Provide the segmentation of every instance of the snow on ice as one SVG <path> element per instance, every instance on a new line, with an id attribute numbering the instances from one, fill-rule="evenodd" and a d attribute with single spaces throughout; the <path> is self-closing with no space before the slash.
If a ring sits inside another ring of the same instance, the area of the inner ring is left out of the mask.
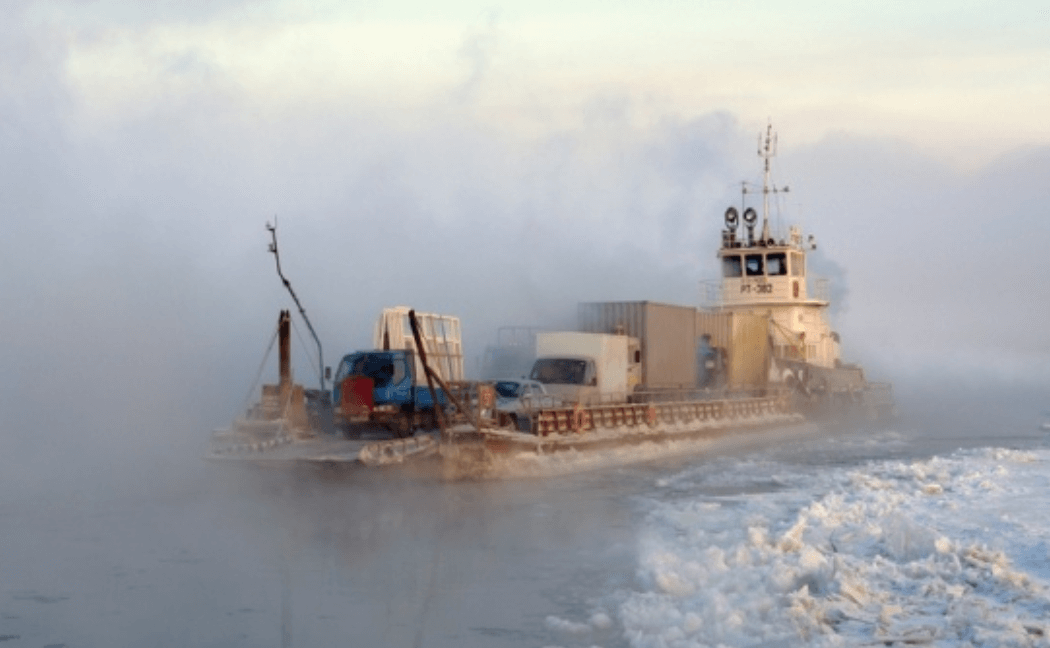
<path id="1" fill-rule="evenodd" d="M 858 467 L 821 468 L 809 473 L 774 462 L 737 462 L 723 475 L 705 465 L 660 481 L 661 493 L 646 504 L 649 511 L 640 539 L 636 588 L 606 596 L 586 622 L 548 617 L 547 628 L 565 630 L 565 645 L 582 645 L 617 625 L 629 645 L 636 648 L 696 648 L 704 646 L 845 646 L 868 645 L 988 646 L 1050 646 L 1050 501 L 1050 450 L 1025 451 L 984 448 L 918 461 L 883 461 Z M 721 496 L 714 480 L 738 481 L 735 494 Z"/>

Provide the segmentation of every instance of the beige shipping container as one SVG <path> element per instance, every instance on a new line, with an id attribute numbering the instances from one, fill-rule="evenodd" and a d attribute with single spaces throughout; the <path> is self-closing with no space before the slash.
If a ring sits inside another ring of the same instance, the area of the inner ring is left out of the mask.
<path id="1" fill-rule="evenodd" d="M 712 346 L 724 349 L 726 353 L 727 377 L 727 386 L 731 389 L 745 389 L 762 388 L 767 385 L 771 358 L 769 344 L 769 317 L 762 315 L 697 310 L 696 315 L 696 324 L 697 336 L 708 335 Z"/>
<path id="2" fill-rule="evenodd" d="M 697 310 L 693 307 L 645 301 L 631 302 L 600 302 L 580 303 L 578 309 L 578 327 L 581 332 L 622 334 L 639 339 L 641 352 L 641 383 L 644 389 L 678 389 L 695 387 L 697 383 Z"/>

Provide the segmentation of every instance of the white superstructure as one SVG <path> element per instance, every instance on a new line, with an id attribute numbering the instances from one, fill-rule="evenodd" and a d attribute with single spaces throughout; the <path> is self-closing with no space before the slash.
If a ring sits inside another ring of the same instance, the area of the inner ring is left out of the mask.
<path id="1" fill-rule="evenodd" d="M 789 191 L 787 187 L 777 188 L 771 183 L 770 162 L 775 153 L 776 139 L 770 124 L 764 137 L 760 137 L 758 155 L 764 159 L 761 228 L 756 232 L 759 215 L 753 207 L 743 207 L 742 213 L 732 206 L 726 212 L 721 246 L 717 253 L 722 275 L 718 296 L 713 305 L 716 310 L 767 316 L 770 322 L 771 353 L 774 360 L 799 361 L 818 367 L 831 368 L 840 366 L 838 334 L 832 331 L 826 319 L 829 303 L 826 293 L 826 284 L 816 284 L 816 294 L 811 294 L 807 279 L 806 254 L 815 247 L 812 236 L 805 241 L 800 227 L 792 226 L 786 233 L 774 232 L 770 221 L 769 200 L 777 194 Z M 745 183 L 744 194 L 750 193 Z"/>

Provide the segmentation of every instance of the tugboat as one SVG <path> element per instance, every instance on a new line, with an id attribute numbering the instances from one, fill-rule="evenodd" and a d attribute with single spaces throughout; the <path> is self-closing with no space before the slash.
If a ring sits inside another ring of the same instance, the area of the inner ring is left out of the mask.
<path id="1" fill-rule="evenodd" d="M 827 280 L 814 278 L 811 286 L 807 265 L 807 253 L 817 248 L 813 235 L 805 237 L 798 226 L 791 226 L 786 234 L 773 232 L 770 215 L 770 199 L 790 189 L 774 185 L 771 179 L 771 160 L 776 155 L 777 139 L 770 123 L 760 140 L 758 153 L 764 164 L 760 229 L 758 211 L 746 204 L 747 195 L 757 191 L 743 182 L 741 211 L 732 205 L 725 212 L 721 246 L 717 253 L 722 275 L 720 283 L 714 286 L 708 285 L 706 310 L 712 313 L 760 317 L 768 320 L 768 385 L 784 387 L 794 394 L 797 406 L 810 417 L 861 411 L 868 418 L 886 418 L 893 410 L 892 390 L 888 383 L 869 383 L 858 365 L 841 362 L 839 336 L 829 325 L 827 315 L 830 303 Z"/>

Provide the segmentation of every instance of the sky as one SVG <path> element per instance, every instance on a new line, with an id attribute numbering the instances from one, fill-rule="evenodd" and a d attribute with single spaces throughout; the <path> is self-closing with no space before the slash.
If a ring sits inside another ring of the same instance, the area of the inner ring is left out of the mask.
<path id="1" fill-rule="evenodd" d="M 748 2 L 593 2 L 492 4 L 487 2 L 416 3 L 190 2 L 132 3 L 100 0 L 96 2 L 30 3 L 20 12 L 29 26 L 57 31 L 64 44 L 66 81 L 90 123 L 105 124 L 141 116 L 166 96 L 225 95 L 251 104 L 258 115 L 286 114 L 312 105 L 323 110 L 365 106 L 404 127 L 422 127 L 442 99 L 504 133 L 533 137 L 610 111 L 637 127 L 678 115 L 689 118 L 715 111 L 729 111 L 744 124 L 760 123 L 773 116 L 795 143 L 813 143 L 835 129 L 910 141 L 952 166 L 971 169 L 1011 148 L 1046 141 L 1050 128 L 1028 118 L 1050 105 L 1045 86 L 1048 71 L 1045 16 L 1037 3 L 1013 2 L 1007 11 L 989 1 L 908 3 Z"/>
<path id="2" fill-rule="evenodd" d="M 831 276 L 838 301 L 833 314 L 846 359 L 862 361 L 872 377 L 905 382 L 912 377 L 1050 385 L 1050 335 L 1046 328 L 1050 290 L 1042 272 L 1050 199 L 1050 121 L 1050 22 L 1036 3 L 946 2 L 683 2 L 431 3 L 51 1 L 14 0 L 0 7 L 0 297 L 0 405 L 5 435 L 36 447 L 41 429 L 76 439 L 70 453 L 104 437 L 160 448 L 172 443 L 170 425 L 191 448 L 243 406 L 280 309 L 293 306 L 275 274 L 265 224 L 277 218 L 283 266 L 325 345 L 325 364 L 369 343 L 372 323 L 381 308 L 401 304 L 462 317 L 469 367 L 501 325 L 571 325 L 576 301 L 643 300 L 696 304 L 701 280 L 716 277 L 715 254 L 724 206 L 739 201 L 739 181 L 761 179 L 755 139 L 771 120 L 780 136 L 774 180 L 793 189 L 777 207 L 785 222 L 799 222 L 821 242 L 812 267 Z M 299 344 L 298 376 L 310 385 L 309 359 Z M 163 436 L 135 432 L 165 422 Z"/>

